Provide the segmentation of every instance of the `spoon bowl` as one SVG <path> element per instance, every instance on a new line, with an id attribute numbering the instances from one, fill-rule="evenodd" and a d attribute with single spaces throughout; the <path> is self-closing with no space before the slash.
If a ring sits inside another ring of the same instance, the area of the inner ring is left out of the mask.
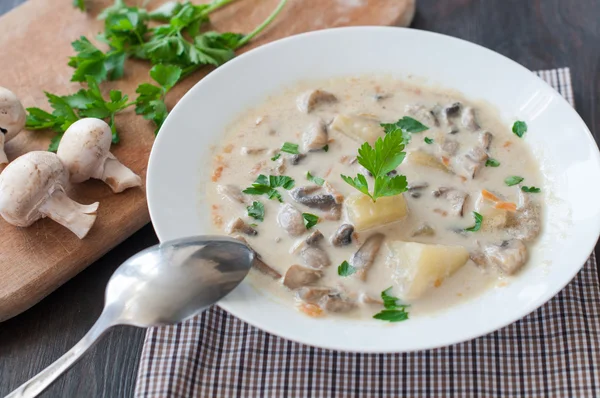
<path id="1" fill-rule="evenodd" d="M 120 266 L 109 280 L 106 291 L 105 304 L 106 308 L 115 318 L 116 323 L 144 327 L 177 323 L 200 313 L 233 290 L 244 278 L 248 272 L 254 256 L 245 244 L 235 239 L 213 236 L 186 238 L 151 247 L 133 256 Z"/>

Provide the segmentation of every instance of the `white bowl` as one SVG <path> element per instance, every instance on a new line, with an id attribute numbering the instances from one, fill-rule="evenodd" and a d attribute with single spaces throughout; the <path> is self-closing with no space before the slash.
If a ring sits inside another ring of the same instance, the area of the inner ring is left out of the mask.
<path id="1" fill-rule="evenodd" d="M 295 36 L 266 45 L 245 54 L 217 69 L 193 87 L 180 101 L 170 114 L 158 136 L 150 157 L 147 185 L 148 199 L 152 222 L 161 241 L 208 232 L 209 212 L 203 204 L 204 184 L 208 180 L 211 145 L 219 141 L 227 124 L 248 108 L 300 80 L 372 73 L 385 73 L 401 77 L 409 75 L 422 76 L 430 83 L 460 90 L 471 99 L 485 99 L 496 106 L 507 125 L 517 119 L 526 120 L 529 128 L 524 140 L 532 147 L 542 167 L 545 178 L 543 189 L 546 201 L 544 230 L 533 250 L 530 261 L 522 273 L 506 287 L 492 289 L 477 298 L 430 316 L 421 316 L 396 324 L 385 324 L 375 321 L 316 319 L 310 318 L 264 295 L 245 282 L 218 305 L 246 322 L 279 336 L 314 346 L 356 352 L 401 352 L 434 348 L 468 340 L 497 330 L 525 316 L 552 298 L 576 275 L 594 248 L 600 231 L 600 155 L 592 136 L 581 118 L 559 94 L 524 67 L 492 51 L 468 42 L 434 33 L 400 28 L 374 27 L 354 27 L 319 31 Z"/>

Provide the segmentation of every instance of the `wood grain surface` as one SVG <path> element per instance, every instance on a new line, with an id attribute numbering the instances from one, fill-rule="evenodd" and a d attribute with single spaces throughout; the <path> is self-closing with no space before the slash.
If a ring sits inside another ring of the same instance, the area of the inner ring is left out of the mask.
<path id="1" fill-rule="evenodd" d="M 599 111 L 600 75 L 600 3 L 596 0 L 580 0 L 569 2 L 562 0 L 419 0 L 413 28 L 434 31 L 462 38 L 485 46 L 501 53 L 531 69 L 548 69 L 561 66 L 569 66 L 572 73 L 576 106 L 598 142 L 600 131 Z M 0 396 L 3 396 L 51 363 L 79 340 L 93 323 L 101 311 L 105 284 L 116 267 L 124 260 L 138 251 L 157 242 L 152 226 L 146 226 L 31 309 L 16 317 L 0 324 Z M 144 335 L 144 330 L 131 328 L 118 328 L 111 332 L 60 380 L 41 396 L 46 397 L 133 397 L 138 362 Z M 5 12 L 24 0 L 0 0 L 0 13 Z M 58 2 L 70 2 L 70 0 L 54 0 Z"/>
<path id="2" fill-rule="evenodd" d="M 29 228 L 15 228 L 0 219 L 0 234 L 3 240 L 0 257 L 0 322 L 27 309 L 149 222 L 144 187 L 129 190 L 115 196 L 106 185 L 98 180 L 72 186 L 68 194 L 79 203 L 88 204 L 99 201 L 100 205 L 95 225 L 84 240 L 80 240 L 67 229 L 49 219 L 39 221 Z M 97 0 L 90 3 L 90 14 L 82 13 L 73 8 L 70 1 L 42 0 L 31 0 L 0 19 L 0 51 L 4 60 L 12 60 L 4 64 L 0 78 L 0 86 L 8 87 L 18 95 L 25 107 L 49 108 L 43 91 L 63 95 L 76 92 L 80 87 L 79 83 L 69 82 L 73 71 L 65 64 L 68 57 L 73 54 L 70 43 L 83 35 L 92 39 L 102 28 L 102 22 L 93 17 L 95 13 L 111 4 L 113 0 Z M 381 0 L 324 2 L 320 0 L 290 0 L 277 19 L 251 44 L 243 48 L 242 52 L 264 43 L 301 32 L 346 25 L 391 25 L 409 23 L 414 13 L 414 0 Z M 153 127 L 130 108 L 117 117 L 117 127 L 122 141 L 111 150 L 123 163 L 145 179 L 148 157 L 154 141 Z M 235 2 L 214 13 L 211 20 L 217 31 L 248 32 L 261 23 L 280 0 L 245 0 Z M 129 61 L 126 66 L 124 79 L 102 85 L 104 90 L 116 88 L 134 98 L 136 88 L 142 81 L 148 81 L 148 63 L 139 61 Z M 6 151 L 10 160 L 26 152 L 46 149 L 51 135 L 38 132 L 25 131 L 7 144 Z M 206 67 L 178 84 L 168 97 L 167 104 L 171 106 L 200 79 L 211 70 Z M 156 0 L 152 6 L 161 4 Z"/>

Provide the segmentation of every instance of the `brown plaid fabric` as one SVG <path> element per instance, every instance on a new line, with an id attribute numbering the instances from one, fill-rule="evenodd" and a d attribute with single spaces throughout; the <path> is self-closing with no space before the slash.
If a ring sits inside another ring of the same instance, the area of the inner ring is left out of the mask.
<path id="1" fill-rule="evenodd" d="M 216 307 L 182 324 L 148 330 L 139 368 L 135 397 L 439 397 L 600 397 L 600 286 L 594 253 L 583 269 L 569 285 L 548 303 L 523 319 L 501 330 L 471 341 L 439 349 L 405 354 L 361 354 L 340 352 L 310 347 L 274 336 L 249 325 Z M 573 104 L 569 70 L 565 68 L 538 73 Z"/>

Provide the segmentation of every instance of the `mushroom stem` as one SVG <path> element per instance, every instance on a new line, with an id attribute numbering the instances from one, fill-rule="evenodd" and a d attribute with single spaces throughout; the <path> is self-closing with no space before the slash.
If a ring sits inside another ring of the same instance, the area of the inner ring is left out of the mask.
<path id="1" fill-rule="evenodd" d="M 142 186 L 141 178 L 121 163 L 111 154 L 110 154 L 105 163 L 103 173 L 101 178 L 115 193 L 119 193 L 129 188 L 133 187 Z"/>
<path id="2" fill-rule="evenodd" d="M 5 140 L 5 136 L 1 131 L 0 133 L 0 171 L 1 173 L 5 165 L 9 163 L 9 162 L 4 150 Z"/>
<path id="3" fill-rule="evenodd" d="M 72 231 L 81 239 L 85 237 L 91 228 L 95 221 L 96 217 L 95 213 L 99 204 L 98 202 L 90 205 L 82 205 L 69 198 L 63 190 L 56 190 L 51 195 L 39 208 L 39 212 Z"/>

